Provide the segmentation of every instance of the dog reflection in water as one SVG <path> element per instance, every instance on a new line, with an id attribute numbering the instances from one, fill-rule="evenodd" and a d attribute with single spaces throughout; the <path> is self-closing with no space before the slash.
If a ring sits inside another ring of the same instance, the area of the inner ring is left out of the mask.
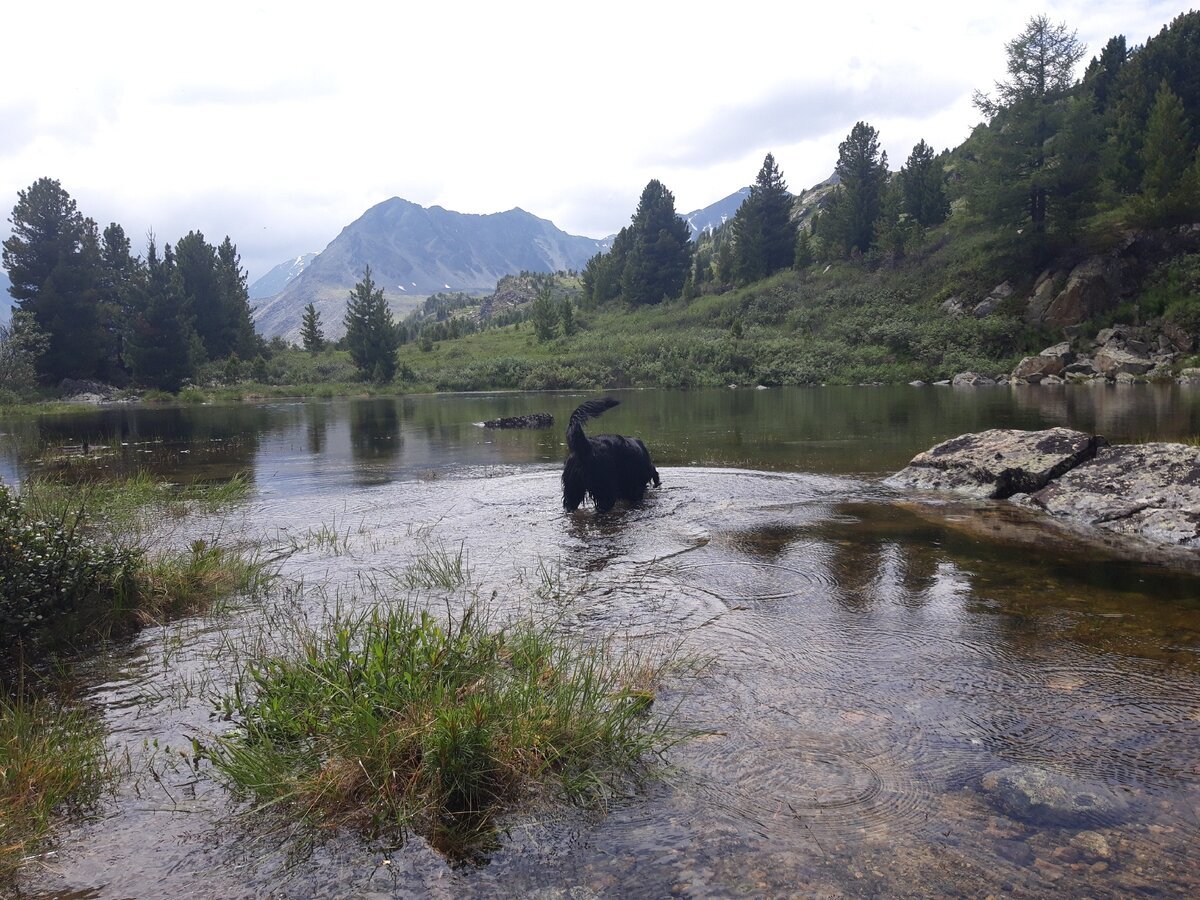
<path id="1" fill-rule="evenodd" d="M 660 477 L 642 440 L 613 434 L 604 434 L 588 437 L 583 430 L 584 421 L 598 417 L 621 401 L 607 397 L 582 403 L 571 415 L 566 433 L 569 452 L 562 475 L 564 509 L 571 511 L 577 509 L 587 496 L 591 498 L 598 512 L 608 512 L 619 499 L 629 504 L 640 503 L 650 482 L 660 487 Z"/>

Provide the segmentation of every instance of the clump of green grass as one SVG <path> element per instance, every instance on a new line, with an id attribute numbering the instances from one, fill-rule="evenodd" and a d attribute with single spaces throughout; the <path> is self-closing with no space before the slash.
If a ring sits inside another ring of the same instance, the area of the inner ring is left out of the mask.
<path id="1" fill-rule="evenodd" d="M 452 552 L 442 546 L 426 546 L 423 553 L 403 571 L 401 581 L 409 590 L 426 589 L 452 590 L 466 584 L 470 577 L 470 565 L 462 543 Z"/>
<path id="2" fill-rule="evenodd" d="M 415 831 L 452 859 L 472 856 L 494 833 L 497 817 L 533 789 L 557 786 L 569 800 L 598 803 L 645 770 L 648 757 L 684 737 L 667 715 L 650 710 L 668 661 L 620 652 L 613 643 L 588 643 L 529 620 L 492 628 L 475 605 L 443 621 L 409 601 L 395 606 L 379 606 L 354 614 L 338 610 L 302 635 L 295 653 L 257 659 L 246 666 L 244 683 L 218 703 L 218 712 L 237 726 L 203 751 L 236 791 L 318 827 L 356 827 L 370 833 Z"/>
<path id="3" fill-rule="evenodd" d="M 0 695 L 0 889 L 10 882 L 24 858 L 38 847 L 49 832 L 56 813 L 69 806 L 84 808 L 97 800 L 111 770 L 98 720 L 84 710 L 64 705 L 52 698 L 35 698 L 19 692 L 11 697 Z"/>

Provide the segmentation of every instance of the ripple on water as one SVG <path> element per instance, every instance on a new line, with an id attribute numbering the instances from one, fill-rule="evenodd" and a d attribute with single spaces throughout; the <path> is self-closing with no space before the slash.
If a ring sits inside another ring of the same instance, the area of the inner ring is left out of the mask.
<path id="1" fill-rule="evenodd" d="M 907 834 L 923 826 L 930 817 L 934 795 L 931 785 L 910 772 L 896 753 L 848 734 L 792 731 L 782 740 L 765 740 L 747 745 L 744 734 L 719 746 L 706 742 L 707 756 L 688 767 L 700 786 L 719 805 L 742 818 L 757 823 L 790 817 L 820 840 L 825 836 Z"/>

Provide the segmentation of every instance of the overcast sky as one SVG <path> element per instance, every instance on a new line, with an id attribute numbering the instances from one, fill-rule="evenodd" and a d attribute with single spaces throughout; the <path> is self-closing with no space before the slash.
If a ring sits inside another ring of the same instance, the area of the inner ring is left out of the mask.
<path id="1" fill-rule="evenodd" d="M 86 216 L 122 223 L 141 253 L 148 230 L 169 243 L 195 228 L 214 244 L 229 234 L 253 280 L 284 259 L 323 247 L 367 208 L 392 196 L 475 214 L 521 207 L 575 234 L 603 237 L 627 223 L 645 182 L 657 177 L 674 192 L 680 213 L 703 207 L 751 182 L 767 151 L 772 151 L 794 192 L 828 177 L 836 161 L 838 144 L 860 118 L 876 126 L 895 169 L 921 137 L 939 149 L 959 144 L 978 120 L 969 98 L 1004 74 L 1004 45 L 1037 12 L 1068 23 L 1095 54 L 1114 33 L 1140 44 L 1188 7 L 1176 2 L 1105 0 L 1094 2 L 754 2 L 406 2 L 66 3 L 8 3 L 2 14 L 5 73 L 0 82 L 0 201 L 4 237 L 17 192 L 43 176 L 58 178 Z"/>

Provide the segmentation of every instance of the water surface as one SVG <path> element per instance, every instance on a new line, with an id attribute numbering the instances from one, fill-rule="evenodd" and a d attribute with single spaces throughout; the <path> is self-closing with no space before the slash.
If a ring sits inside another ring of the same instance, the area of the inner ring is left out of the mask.
<path id="1" fill-rule="evenodd" d="M 271 602 L 312 612 L 324 598 L 362 596 L 364 576 L 383 581 L 430 547 L 466 548 L 477 590 L 503 608 L 528 603 L 546 571 L 576 589 L 553 611 L 574 627 L 650 643 L 677 641 L 712 662 L 697 682 L 670 682 L 658 702 L 707 735 L 670 751 L 665 776 L 602 813 L 545 804 L 514 818 L 487 866 L 452 868 L 417 839 L 395 848 L 340 834 L 308 848 L 235 813 L 224 790 L 172 751 L 223 727 L 208 716 L 231 647 L 269 636 L 273 613 L 260 608 L 154 628 L 91 661 L 83 678 L 89 700 L 104 714 L 113 747 L 130 754 L 130 772 L 96 819 L 68 828 L 54 855 L 31 868 L 24 887 L 30 894 L 121 897 L 190 893 L 199 896 L 770 896 L 1193 895 L 1198 889 L 1193 847 L 1200 834 L 1200 579 L 1054 542 L 1014 543 L 928 509 L 911 507 L 877 481 L 938 440 L 985 427 L 1075 426 L 1119 440 L 1178 439 L 1200 433 L 1200 395 L 1176 389 L 1096 387 L 1061 389 L 830 388 L 760 391 L 632 392 L 594 427 L 642 436 L 650 446 L 664 482 L 643 507 L 606 516 L 561 513 L 558 496 L 565 418 L 584 395 L 500 394 L 147 410 L 125 409 L 4 423 L 0 477 L 10 481 L 36 469 L 145 469 L 177 481 L 248 476 L 253 497 L 232 519 L 187 524 L 289 552 L 283 571 L 308 587 Z M 985 787 L 990 772 L 1049 771 L 1121 801 L 1065 824 L 1013 811 Z M 495 432 L 474 425 L 485 418 L 552 411 L 561 425 L 549 431 Z"/>

